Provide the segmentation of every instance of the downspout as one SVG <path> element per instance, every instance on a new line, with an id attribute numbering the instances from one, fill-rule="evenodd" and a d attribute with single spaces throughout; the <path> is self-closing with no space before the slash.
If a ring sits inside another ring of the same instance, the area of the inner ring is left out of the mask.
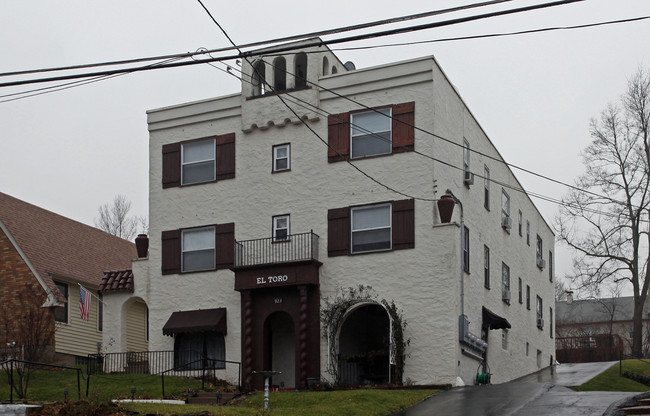
<path id="1" fill-rule="evenodd" d="M 463 259 L 464 239 L 464 215 L 463 206 L 461 202 L 453 193 L 450 189 L 447 189 L 445 193 L 450 196 L 451 196 L 455 203 L 459 205 L 460 209 L 460 274 L 460 303 L 461 315 L 464 315 L 464 263 Z"/>

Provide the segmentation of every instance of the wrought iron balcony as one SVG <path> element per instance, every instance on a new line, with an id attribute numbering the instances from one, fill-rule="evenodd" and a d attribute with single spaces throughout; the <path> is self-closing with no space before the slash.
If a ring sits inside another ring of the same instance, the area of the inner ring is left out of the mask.
<path id="1" fill-rule="evenodd" d="M 305 261 L 318 260 L 318 246 L 319 236 L 311 231 L 307 233 L 297 234 L 293 234 L 283 237 L 273 237 L 260 239 L 240 241 L 235 241 L 235 267 L 241 267 Z"/>

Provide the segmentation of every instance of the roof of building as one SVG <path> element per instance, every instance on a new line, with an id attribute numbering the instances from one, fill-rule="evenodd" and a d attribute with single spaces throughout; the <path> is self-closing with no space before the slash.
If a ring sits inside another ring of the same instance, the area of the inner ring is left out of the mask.
<path id="1" fill-rule="evenodd" d="M 99 291 L 103 292 L 116 291 L 127 291 L 134 292 L 134 276 L 131 269 L 127 269 L 125 270 L 105 271 L 101 282 L 99 286 Z"/>
<path id="2" fill-rule="evenodd" d="M 75 281 L 96 287 L 101 283 L 105 270 L 120 269 L 130 267 L 132 259 L 137 257 L 135 244 L 105 232 L 99 229 L 62 216 L 15 198 L 0 192 L 0 220 L 26 258 L 47 285 L 60 295 L 56 289 L 52 279 L 57 277 L 70 281 Z"/>
<path id="3" fill-rule="evenodd" d="M 585 323 L 608 322 L 611 320 L 616 321 L 628 321 L 632 320 L 634 307 L 634 298 L 630 296 L 626 297 L 604 298 L 598 299 L 576 300 L 569 304 L 565 301 L 560 301 L 556 302 L 556 325 L 564 325 Z"/>

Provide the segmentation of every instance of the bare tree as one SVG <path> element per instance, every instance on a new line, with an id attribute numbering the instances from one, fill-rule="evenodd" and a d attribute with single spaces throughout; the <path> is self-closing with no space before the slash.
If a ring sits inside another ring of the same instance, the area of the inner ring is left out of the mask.
<path id="1" fill-rule="evenodd" d="M 557 278 L 555 282 L 555 301 L 563 301 L 567 300 L 567 289 L 568 291 L 566 284 L 558 278 Z"/>
<path id="2" fill-rule="evenodd" d="M 28 287 L 16 295 L 13 303 L 0 305 L 0 327 L 3 333 L 0 361 L 4 359 L 11 359 L 34 362 L 50 361 L 53 353 L 54 337 L 56 328 L 52 308 L 46 308 L 42 306 L 44 300 L 43 296 L 39 295 L 39 290 L 33 287 Z M 16 376 L 13 389 L 19 398 L 26 398 L 32 367 L 28 364 L 19 362 L 11 366 L 4 366 L 8 378 L 12 368 Z"/>
<path id="3" fill-rule="evenodd" d="M 577 179 L 577 190 L 572 191 L 563 199 L 564 205 L 555 221 L 559 239 L 575 250 L 574 269 L 571 277 L 573 285 L 582 288 L 597 287 L 606 282 L 628 281 L 632 286 L 634 298 L 633 331 L 633 354 L 640 356 L 642 352 L 642 313 L 650 282 L 647 265 L 649 240 L 648 219 L 650 200 L 650 73 L 641 69 L 628 81 L 628 86 L 618 105 L 609 105 L 601 114 L 600 119 L 592 120 L 590 130 L 592 141 L 585 150 L 583 156 L 587 171 Z"/>
<path id="4" fill-rule="evenodd" d="M 132 217 L 128 215 L 131 208 L 131 202 L 123 195 L 116 195 L 111 205 L 107 203 L 100 206 L 98 210 L 99 216 L 95 218 L 95 226 L 115 236 L 128 240 L 132 240 L 138 232 L 148 233 L 148 223 L 145 217 L 136 216 Z"/>

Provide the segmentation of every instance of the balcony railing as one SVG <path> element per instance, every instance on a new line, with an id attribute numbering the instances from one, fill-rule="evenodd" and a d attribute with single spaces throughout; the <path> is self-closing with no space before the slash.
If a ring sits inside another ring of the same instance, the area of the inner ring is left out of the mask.
<path id="1" fill-rule="evenodd" d="M 240 267 L 283 263 L 314 260 L 318 260 L 318 246 L 319 236 L 311 231 L 307 233 L 297 234 L 292 234 L 282 238 L 273 237 L 260 239 L 241 241 L 235 241 L 235 267 Z"/>

